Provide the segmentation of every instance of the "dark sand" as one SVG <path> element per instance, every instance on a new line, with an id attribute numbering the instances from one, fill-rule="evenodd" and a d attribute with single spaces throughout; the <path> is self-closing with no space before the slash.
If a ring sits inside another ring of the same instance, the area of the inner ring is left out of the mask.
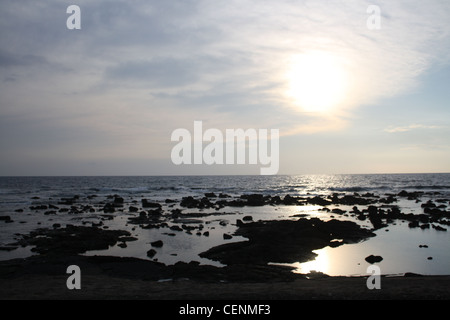
<path id="1" fill-rule="evenodd" d="M 309 279 L 302 275 L 297 275 L 277 269 L 260 267 L 238 266 L 226 270 L 218 268 L 181 263 L 170 268 L 150 261 L 109 257 L 85 257 L 75 256 L 65 259 L 37 257 L 30 259 L 11 260 L 0 264 L 0 299 L 102 299 L 193 300 L 279 300 L 350 299 L 354 300 L 389 299 L 450 299 L 450 276 L 415 276 L 381 277 L 381 290 L 369 290 L 366 285 L 367 277 L 332 277 L 320 276 Z M 69 264 L 78 264 L 81 268 L 81 290 L 67 290 L 66 283 L 69 275 L 64 273 Z M 158 278 L 173 279 L 163 282 L 157 281 Z M 266 279 L 275 274 L 279 276 Z"/>

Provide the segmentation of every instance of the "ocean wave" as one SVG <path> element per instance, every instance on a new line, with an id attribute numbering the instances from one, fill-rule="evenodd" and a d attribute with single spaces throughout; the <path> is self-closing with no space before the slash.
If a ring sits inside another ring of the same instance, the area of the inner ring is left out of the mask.
<path id="1" fill-rule="evenodd" d="M 450 191 L 450 186 L 440 185 L 417 185 L 413 186 L 406 186 L 405 189 L 409 189 L 424 190 L 442 190 L 449 189 Z"/>

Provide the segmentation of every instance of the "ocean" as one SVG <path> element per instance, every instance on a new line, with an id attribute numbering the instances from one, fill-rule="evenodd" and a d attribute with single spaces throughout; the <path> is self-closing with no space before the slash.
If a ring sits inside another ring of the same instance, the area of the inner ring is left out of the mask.
<path id="1" fill-rule="evenodd" d="M 236 220 L 250 215 L 254 221 L 263 220 L 296 219 L 303 217 L 315 217 L 325 220 L 333 219 L 354 221 L 367 228 L 371 228 L 369 221 L 360 221 L 351 215 L 323 211 L 321 206 L 313 205 L 299 206 L 275 205 L 209 208 L 186 208 L 179 205 L 186 196 L 201 200 L 207 193 L 233 200 L 247 194 L 302 197 L 366 194 L 376 197 L 395 196 L 394 205 L 399 207 L 404 213 L 423 214 L 422 204 L 432 199 L 445 212 L 450 204 L 450 174 L 383 174 L 345 175 L 233 176 L 172 176 L 92 177 L 0 177 L 0 217 L 6 217 L 0 223 L 0 260 L 23 258 L 35 254 L 30 247 L 15 247 L 10 245 L 22 236 L 38 228 L 57 228 L 68 224 L 77 225 L 100 225 L 106 229 L 128 230 L 136 239 L 125 246 L 113 246 L 106 250 L 88 251 L 85 255 L 104 255 L 125 256 L 155 260 L 166 264 L 195 261 L 220 267 L 220 263 L 199 257 L 200 253 L 218 245 L 235 241 L 247 241 L 242 236 L 233 236 L 229 239 L 224 239 L 223 234 L 232 235 L 237 228 Z M 370 255 L 378 255 L 384 258 L 379 264 L 383 274 L 399 274 L 407 272 L 434 275 L 450 275 L 450 230 L 445 231 L 449 226 L 442 223 L 440 230 L 433 228 L 411 228 L 407 221 L 398 220 L 376 231 L 376 236 L 360 243 L 343 245 L 336 248 L 327 247 L 316 251 L 316 260 L 304 263 L 290 264 L 296 268 L 296 272 L 305 273 L 312 271 L 322 272 L 332 276 L 341 275 L 348 276 L 365 274 L 368 265 L 364 258 Z M 167 216 L 167 225 L 161 228 L 145 229 L 130 222 L 130 218 L 140 215 L 129 207 L 135 207 L 141 210 L 142 199 L 160 204 L 163 218 Z M 181 223 L 194 226 L 199 232 L 185 232 L 173 231 L 170 227 Z M 116 198 L 124 199 L 111 214 L 103 211 L 105 204 Z M 154 257 L 147 257 L 151 242 L 162 240 L 165 246 L 157 249 Z M 420 200 L 397 196 L 402 191 L 420 194 Z M 169 219 L 176 209 L 186 219 L 177 221 Z M 339 205 L 341 211 L 350 211 L 352 206 Z M 70 209 L 75 206 L 79 211 Z"/>

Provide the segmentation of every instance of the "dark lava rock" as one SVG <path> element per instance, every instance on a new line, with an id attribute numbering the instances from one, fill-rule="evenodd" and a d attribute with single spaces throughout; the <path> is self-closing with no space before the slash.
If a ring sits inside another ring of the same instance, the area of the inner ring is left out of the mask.
<path id="1" fill-rule="evenodd" d="M 365 259 L 368 263 L 372 264 L 377 263 L 382 261 L 384 259 L 380 256 L 377 256 L 371 255 L 365 258 Z"/>
<path id="2" fill-rule="evenodd" d="M 131 206 L 129 208 L 129 212 L 138 212 L 139 209 L 137 207 Z"/>
<path id="3" fill-rule="evenodd" d="M 93 250 L 104 250 L 116 244 L 121 236 L 130 236 L 129 232 L 122 230 L 106 230 L 93 227 L 66 225 L 66 228 L 48 229 L 40 229 L 31 232 L 27 235 L 23 235 L 18 244 L 24 246 L 35 246 L 32 251 L 42 254 L 67 255 L 78 254 Z"/>
<path id="4" fill-rule="evenodd" d="M 102 210 L 106 213 L 113 213 L 115 212 L 115 208 L 114 204 L 109 203 L 105 204 L 105 205 Z"/>
<path id="5" fill-rule="evenodd" d="M 183 230 L 180 226 L 176 225 L 174 225 L 170 227 L 170 230 L 177 231 L 183 231 Z"/>
<path id="6" fill-rule="evenodd" d="M 180 206 L 190 208 L 196 208 L 199 204 L 199 200 L 194 199 L 192 196 L 187 196 L 189 197 L 183 197 L 181 203 L 180 201 Z"/>
<path id="7" fill-rule="evenodd" d="M 228 234 L 223 234 L 223 239 L 226 240 L 232 239 L 232 236 Z"/>
<path id="8" fill-rule="evenodd" d="M 10 222 L 11 221 L 11 217 L 9 216 L 0 216 L 0 221 Z"/>
<path id="9" fill-rule="evenodd" d="M 252 194 L 248 195 L 241 195 L 241 199 L 245 199 L 247 200 L 246 205 L 249 206 L 264 206 L 265 204 L 265 199 L 264 195 L 260 194 Z"/>
<path id="10" fill-rule="evenodd" d="M 319 196 L 315 196 L 315 197 L 307 199 L 307 203 L 315 205 L 326 206 L 331 204 L 332 202 Z"/>
<path id="11" fill-rule="evenodd" d="M 373 206 L 369 206 L 368 209 L 368 217 L 374 228 L 374 230 L 378 230 L 379 229 L 387 226 L 387 224 L 384 224 L 382 220 L 383 214 L 377 207 Z"/>
<path id="12" fill-rule="evenodd" d="M 433 228 L 438 231 L 442 231 L 446 232 L 447 230 L 447 229 L 437 225 L 438 226 L 432 225 Z"/>
<path id="13" fill-rule="evenodd" d="M 212 192 L 213 193 L 205 193 L 205 197 L 210 198 L 215 198 L 218 196 L 216 194 Z"/>
<path id="14" fill-rule="evenodd" d="M 117 204 L 122 204 L 124 203 L 124 199 L 121 197 L 116 196 L 114 199 L 114 203 Z"/>
<path id="15" fill-rule="evenodd" d="M 298 200 L 294 197 L 293 197 L 288 194 L 283 198 L 282 203 L 285 205 L 296 205 L 298 204 Z M 278 201 L 279 196 L 278 198 L 275 198 L 274 201 Z"/>
<path id="16" fill-rule="evenodd" d="M 354 243 L 375 235 L 371 231 L 362 228 L 354 222 L 333 220 L 324 222 L 316 218 L 302 219 L 295 221 L 288 220 L 274 221 L 261 221 L 241 224 L 235 234 L 249 239 L 248 241 L 236 242 L 218 246 L 200 254 L 200 256 L 229 265 L 238 264 L 253 264 L 264 265 L 270 262 L 292 263 L 297 262 L 304 262 L 314 258 L 316 255 L 311 251 L 327 247 L 334 239 L 342 239 L 342 243 Z"/>
<path id="17" fill-rule="evenodd" d="M 161 204 L 152 202 L 148 202 L 148 200 L 146 199 L 142 199 L 142 207 L 145 208 L 156 208 L 160 209 L 162 207 Z"/>
<path id="18" fill-rule="evenodd" d="M 154 247 L 158 247 L 159 248 L 163 246 L 163 241 L 159 240 L 154 242 L 153 242 L 150 244 Z"/>
<path id="19" fill-rule="evenodd" d="M 153 249 L 149 249 L 151 250 L 147 251 L 147 255 L 149 258 L 153 258 L 156 254 L 157 252 Z"/>

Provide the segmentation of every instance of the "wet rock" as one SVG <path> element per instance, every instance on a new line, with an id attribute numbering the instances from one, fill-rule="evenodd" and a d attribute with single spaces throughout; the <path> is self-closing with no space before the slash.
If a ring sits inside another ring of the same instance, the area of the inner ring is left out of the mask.
<path id="1" fill-rule="evenodd" d="M 163 241 L 159 240 L 157 241 L 155 241 L 150 244 L 154 247 L 155 247 L 159 248 L 163 246 Z"/>
<path id="2" fill-rule="evenodd" d="M 123 236 L 118 239 L 119 240 L 125 242 L 130 242 L 137 241 L 138 239 L 138 238 L 130 236 Z"/>
<path id="3" fill-rule="evenodd" d="M 380 256 L 377 256 L 371 255 L 367 257 L 366 256 L 365 261 L 366 261 L 371 264 L 377 263 L 382 261 L 384 259 Z"/>
<path id="4" fill-rule="evenodd" d="M 326 206 L 331 204 L 332 202 L 328 200 L 324 199 L 323 198 L 319 196 L 315 196 L 315 197 L 307 199 L 307 203 L 315 205 Z"/>
<path id="5" fill-rule="evenodd" d="M 120 236 L 130 236 L 129 232 L 122 230 L 105 230 L 94 227 L 79 226 L 67 225 L 66 228 L 48 229 L 40 229 L 31 232 L 27 235 L 23 235 L 21 240 L 17 244 L 24 246 L 34 246 L 33 251 L 41 254 L 58 255 L 69 255 L 85 253 L 86 251 L 97 250 L 104 250 L 116 244 Z"/>
<path id="6" fill-rule="evenodd" d="M 225 233 L 223 235 L 223 239 L 226 240 L 228 240 L 234 238 L 230 235 Z"/>
<path id="7" fill-rule="evenodd" d="M 161 204 L 152 202 L 150 202 L 146 199 L 142 199 L 141 201 L 143 209 L 144 208 L 158 208 L 160 209 L 162 207 Z"/>
<path id="8" fill-rule="evenodd" d="M 115 206 L 113 204 L 109 203 L 105 204 L 102 210 L 105 212 L 103 213 L 114 213 L 115 211 Z"/>
<path id="9" fill-rule="evenodd" d="M 346 213 L 347 211 L 337 208 L 335 208 L 330 211 L 333 213 L 334 213 L 342 215 Z"/>
<path id="10" fill-rule="evenodd" d="M 183 230 L 180 226 L 176 225 L 174 225 L 170 227 L 170 230 L 177 231 L 183 231 Z"/>
<path id="11" fill-rule="evenodd" d="M 265 200 L 264 195 L 260 194 L 252 194 L 248 195 L 241 195 L 241 199 L 243 199 L 247 200 L 246 205 L 249 206 L 264 206 L 265 204 Z"/>
<path id="12" fill-rule="evenodd" d="M 147 255 L 149 258 L 153 258 L 156 254 L 157 253 L 156 250 L 152 249 L 151 248 L 148 252 L 147 250 Z"/>
<path id="13" fill-rule="evenodd" d="M 118 204 L 120 205 L 124 203 L 124 199 L 122 197 L 116 196 L 114 199 L 114 204 Z"/>
<path id="14" fill-rule="evenodd" d="M 433 228 L 437 231 L 442 231 L 446 232 L 447 230 L 447 229 L 442 227 L 438 225 L 432 225 Z"/>
<path id="15" fill-rule="evenodd" d="M 368 217 L 373 226 L 374 230 L 377 230 L 386 226 L 388 225 L 386 224 L 384 224 L 382 220 L 382 214 L 377 207 L 373 206 L 369 206 L 367 210 L 368 212 Z"/>
<path id="16" fill-rule="evenodd" d="M 408 192 L 404 190 L 403 190 L 397 195 L 400 197 L 405 197 L 409 199 L 407 200 L 416 200 L 424 193 L 422 192 L 417 192 L 419 191 L 412 192 Z"/>
<path id="17" fill-rule="evenodd" d="M 139 209 L 137 207 L 131 206 L 129 208 L 129 212 L 134 212 L 132 213 L 137 212 L 138 212 Z"/>
<path id="18" fill-rule="evenodd" d="M 210 198 L 215 198 L 218 196 L 214 193 L 212 192 L 210 193 L 205 193 L 205 197 Z"/>
<path id="19" fill-rule="evenodd" d="M 282 262 L 286 263 L 303 262 L 313 259 L 316 255 L 312 251 L 326 247 L 333 241 L 337 239 L 342 239 L 342 243 L 354 243 L 366 238 L 374 236 L 373 232 L 362 228 L 354 222 L 346 221 L 331 220 L 326 222 L 316 218 L 307 219 L 303 218 L 296 221 L 288 220 L 263 221 L 244 223 L 240 226 L 234 235 L 241 236 L 248 239 L 247 241 L 237 242 L 220 245 L 200 254 L 201 257 L 221 262 L 228 265 L 241 264 L 252 264 L 265 265 L 270 262 Z"/>
<path id="20" fill-rule="evenodd" d="M 35 211 L 43 210 L 47 210 L 48 208 L 48 206 L 46 205 L 40 205 L 38 206 L 30 206 L 29 209 L 32 210 L 37 210 Z"/>
<path id="21" fill-rule="evenodd" d="M 432 200 L 428 200 L 427 202 L 422 204 L 421 207 L 424 208 L 435 208 L 436 206 L 433 202 Z"/>
<path id="22" fill-rule="evenodd" d="M 410 223 L 409 221 L 408 227 L 411 228 L 418 228 L 419 226 L 419 222 L 417 221 L 411 221 Z"/>
<path id="23" fill-rule="evenodd" d="M 9 216 L 0 216 L 0 221 L 10 222 L 11 221 L 11 217 Z"/>

